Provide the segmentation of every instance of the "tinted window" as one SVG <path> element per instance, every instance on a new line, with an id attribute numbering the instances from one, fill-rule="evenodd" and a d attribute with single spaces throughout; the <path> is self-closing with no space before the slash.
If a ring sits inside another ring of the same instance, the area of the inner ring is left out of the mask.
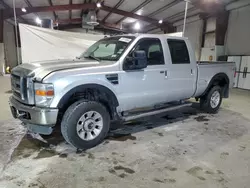
<path id="1" fill-rule="evenodd" d="M 133 51 L 137 50 L 141 50 L 145 51 L 147 55 L 148 65 L 160 65 L 164 64 L 164 57 L 161 43 L 159 39 L 141 39 L 136 45 L 135 49 Z"/>
<path id="2" fill-rule="evenodd" d="M 181 40 L 179 40 L 167 39 L 171 55 L 172 60 L 172 64 L 189 64 L 190 62 L 188 50 L 185 41 Z"/>

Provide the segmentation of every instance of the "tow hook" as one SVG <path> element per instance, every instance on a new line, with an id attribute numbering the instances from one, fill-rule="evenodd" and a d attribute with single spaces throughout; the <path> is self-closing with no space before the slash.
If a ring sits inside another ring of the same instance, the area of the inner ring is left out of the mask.
<path id="1" fill-rule="evenodd" d="M 18 109 L 17 111 L 16 109 L 16 116 L 17 118 L 21 118 L 25 116 L 26 115 L 25 112 L 19 113 Z"/>

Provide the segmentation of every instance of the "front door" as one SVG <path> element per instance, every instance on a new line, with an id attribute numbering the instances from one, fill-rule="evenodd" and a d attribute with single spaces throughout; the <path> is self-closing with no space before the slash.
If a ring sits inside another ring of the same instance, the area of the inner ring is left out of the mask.
<path id="1" fill-rule="evenodd" d="M 133 49 L 128 56 L 132 55 L 133 51 L 138 50 L 144 50 L 147 56 L 148 64 L 147 68 L 141 70 L 137 70 L 123 71 L 119 76 L 120 82 L 118 91 L 119 101 L 121 101 L 121 106 L 122 111 L 126 111 L 134 109 L 142 108 L 151 106 L 165 101 L 167 97 L 165 94 L 164 83 L 165 85 L 165 73 L 166 67 L 163 52 L 162 45 L 160 39 L 156 38 L 146 38 L 139 40 Z"/>

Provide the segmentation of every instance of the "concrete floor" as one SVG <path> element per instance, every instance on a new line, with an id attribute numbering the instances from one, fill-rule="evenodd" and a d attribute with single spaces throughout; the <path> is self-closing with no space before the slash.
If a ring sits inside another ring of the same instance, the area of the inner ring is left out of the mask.
<path id="1" fill-rule="evenodd" d="M 250 92 L 241 90 L 232 90 L 230 99 L 223 101 L 223 107 L 218 114 L 214 115 L 205 114 L 199 111 L 196 104 L 192 107 L 152 117 L 129 123 L 119 129 L 112 131 L 107 139 L 100 145 L 85 152 L 75 151 L 72 147 L 65 143 L 57 133 L 45 139 L 49 143 L 44 143 L 26 134 L 25 129 L 20 126 L 20 122 L 11 118 L 7 101 L 10 94 L 4 93 L 9 90 L 8 84 L 10 79 L 0 77 L 1 90 L 0 95 L 1 99 L 0 124 L 1 128 L 0 133 L 0 187 L 6 188 L 27 187 L 43 188 L 82 187 L 87 188 L 96 187 L 119 188 L 136 187 L 186 187 L 199 188 L 203 187 L 240 188 L 248 188 L 250 183 L 250 136 L 249 132 L 250 128 Z"/>

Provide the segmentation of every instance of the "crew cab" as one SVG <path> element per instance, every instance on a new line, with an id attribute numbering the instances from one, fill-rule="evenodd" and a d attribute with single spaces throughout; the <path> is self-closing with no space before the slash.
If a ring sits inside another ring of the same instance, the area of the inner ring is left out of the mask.
<path id="1" fill-rule="evenodd" d="M 201 108 L 210 113 L 216 113 L 220 106 L 222 99 L 229 97 L 229 90 L 233 85 L 233 80 L 236 64 L 228 62 L 196 62 L 195 55 L 188 39 L 184 37 L 177 37 L 165 35 L 139 34 L 141 35 L 126 35 L 107 37 L 95 43 L 76 59 L 66 60 L 57 60 L 22 64 L 13 69 L 11 75 L 11 81 L 13 94 L 10 98 L 10 105 L 13 116 L 21 120 L 30 131 L 42 134 L 51 134 L 55 126 L 61 126 L 61 132 L 66 141 L 77 148 L 86 149 L 93 147 L 102 142 L 109 130 L 111 121 L 128 121 L 190 105 L 187 99 L 194 98 L 200 100 Z"/>

